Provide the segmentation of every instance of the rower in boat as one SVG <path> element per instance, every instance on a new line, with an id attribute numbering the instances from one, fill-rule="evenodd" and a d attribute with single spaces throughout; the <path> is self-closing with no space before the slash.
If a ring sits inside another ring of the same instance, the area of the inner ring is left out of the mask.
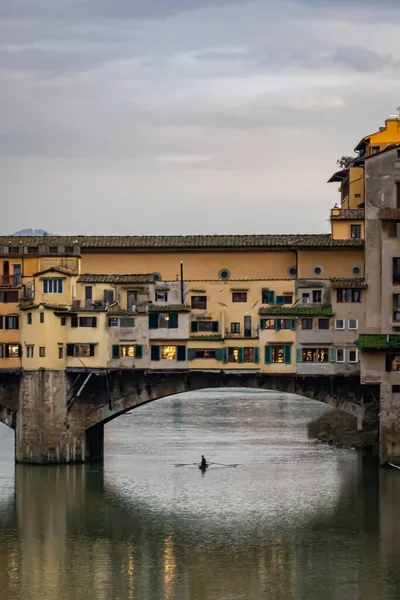
<path id="1" fill-rule="evenodd" d="M 203 454 L 201 458 L 200 468 L 205 470 L 208 466 L 208 464 L 206 459 Z"/>

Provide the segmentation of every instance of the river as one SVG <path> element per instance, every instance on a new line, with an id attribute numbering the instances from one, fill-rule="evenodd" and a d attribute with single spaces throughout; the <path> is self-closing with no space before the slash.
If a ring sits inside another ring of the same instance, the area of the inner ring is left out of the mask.
<path id="1" fill-rule="evenodd" d="M 105 466 L 34 467 L 13 465 L 13 433 L 2 425 L 0 429 L 0 600 L 396 600 L 400 599 L 400 471 L 379 470 L 371 460 L 352 451 L 329 448 L 307 439 L 306 424 L 324 410 L 320 404 L 306 399 L 275 393 L 233 390 L 191 393 L 161 400 L 139 408 L 115 420 L 106 427 Z M 195 463 L 203 452 L 212 463 L 238 464 L 237 468 L 212 465 L 203 476 L 196 466 L 173 466 L 178 463 Z"/>

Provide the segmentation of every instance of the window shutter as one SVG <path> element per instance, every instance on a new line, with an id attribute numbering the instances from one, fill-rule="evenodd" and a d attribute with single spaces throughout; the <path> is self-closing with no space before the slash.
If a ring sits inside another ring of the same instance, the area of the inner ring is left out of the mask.
<path id="1" fill-rule="evenodd" d="M 150 313 L 149 316 L 149 329 L 157 329 L 158 327 L 158 313 Z"/>
<path id="2" fill-rule="evenodd" d="M 291 346 L 287 345 L 285 346 L 284 347 L 284 364 L 291 364 Z"/>
<path id="3" fill-rule="evenodd" d="M 296 351 L 296 362 L 302 362 L 302 352 L 301 348 L 297 348 Z"/>
<path id="4" fill-rule="evenodd" d="M 0 316 L 0 329 L 3 329 L 3 316 Z"/>
<path id="5" fill-rule="evenodd" d="M 186 347 L 183 345 L 178 345 L 177 348 L 177 361 L 186 361 Z"/>
<path id="6" fill-rule="evenodd" d="M 255 348 L 254 349 L 254 363 L 259 363 L 259 348 L 257 347 Z"/>
<path id="7" fill-rule="evenodd" d="M 224 364 L 228 363 L 228 348 L 222 348 L 222 358 Z"/>
<path id="8" fill-rule="evenodd" d="M 120 357 L 120 349 L 119 345 L 113 345 L 112 348 L 112 358 L 115 359 L 119 359 Z"/>
<path id="9" fill-rule="evenodd" d="M 216 350 L 216 360 L 221 361 L 222 361 L 223 357 L 223 349 L 221 348 Z"/>
<path id="10" fill-rule="evenodd" d="M 18 345 L 18 357 L 22 357 L 22 346 L 20 345 Z"/>
<path id="11" fill-rule="evenodd" d="M 176 328 L 178 328 L 178 314 L 176 313 L 170 313 L 169 317 L 168 326 L 169 329 Z"/>
<path id="12" fill-rule="evenodd" d="M 218 333 L 219 329 L 219 322 L 217 321 L 213 321 L 212 324 L 212 331 Z"/>
<path id="13" fill-rule="evenodd" d="M 194 360 L 194 353 L 195 355 L 194 349 L 190 348 L 188 348 L 187 353 L 187 360 L 189 361 Z"/>
<path id="14" fill-rule="evenodd" d="M 243 363 L 244 361 L 244 349 L 243 347 L 239 347 L 238 350 L 238 363 Z"/>
<path id="15" fill-rule="evenodd" d="M 4 302 L 4 292 L 1 291 L 0 294 L 0 302 Z"/>
<path id="16" fill-rule="evenodd" d="M 66 354 L 68 356 L 74 356 L 74 344 L 68 344 L 66 345 L 67 349 Z"/>
<path id="17" fill-rule="evenodd" d="M 142 345 L 135 345 L 135 358 L 137 359 L 141 359 L 143 356 L 143 350 Z"/>
<path id="18" fill-rule="evenodd" d="M 260 328 L 261 330 L 265 330 L 265 319 L 260 319 Z"/>
<path id="19" fill-rule="evenodd" d="M 9 344 L 5 344 L 5 357 L 8 358 L 9 356 Z"/>
<path id="20" fill-rule="evenodd" d="M 267 345 L 265 347 L 265 364 L 271 364 L 272 362 L 272 347 Z"/>
<path id="21" fill-rule="evenodd" d="M 97 327 L 97 317 L 92 317 L 91 326 L 92 327 Z"/>
<path id="22" fill-rule="evenodd" d="M 275 319 L 274 324 L 275 331 L 276 330 L 280 330 L 281 328 L 281 323 L 280 319 Z"/>
<path id="23" fill-rule="evenodd" d="M 385 359 L 386 365 L 386 372 L 390 372 L 392 369 L 392 356 L 390 354 L 386 354 L 386 361 Z"/>
<path id="24" fill-rule="evenodd" d="M 284 296 L 277 296 L 276 299 L 276 304 L 281 305 L 285 304 L 284 303 Z"/>
<path id="25" fill-rule="evenodd" d="M 296 319 L 291 319 L 291 330 L 295 331 L 296 329 Z"/>
<path id="26" fill-rule="evenodd" d="M 268 304 L 274 304 L 275 302 L 275 292 L 273 291 L 268 291 L 267 298 Z"/>
<path id="27" fill-rule="evenodd" d="M 198 332 L 198 322 L 194 321 L 192 321 L 191 324 L 191 332 Z"/>
<path id="28" fill-rule="evenodd" d="M 90 355 L 92 358 L 95 354 L 95 344 L 91 344 L 89 345 L 90 347 Z"/>
<path id="29" fill-rule="evenodd" d="M 336 348 L 332 347 L 330 349 L 330 362 L 336 362 Z"/>
<path id="30" fill-rule="evenodd" d="M 160 359 L 160 347 L 155 345 L 152 345 L 151 348 L 151 360 L 154 361 L 159 361 Z"/>
<path id="31" fill-rule="evenodd" d="M 71 314 L 71 327 L 78 327 L 78 315 L 76 314 Z"/>

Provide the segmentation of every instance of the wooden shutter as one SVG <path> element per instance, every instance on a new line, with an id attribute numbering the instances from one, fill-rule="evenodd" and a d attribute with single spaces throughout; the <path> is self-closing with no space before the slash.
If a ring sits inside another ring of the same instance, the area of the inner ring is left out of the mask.
<path id="1" fill-rule="evenodd" d="M 188 348 L 187 353 L 187 360 L 189 361 L 194 360 L 194 356 L 195 354 L 194 349 L 190 348 Z"/>
<path id="2" fill-rule="evenodd" d="M 198 322 L 194 321 L 192 321 L 191 324 L 191 332 L 198 332 L 199 326 L 198 327 Z"/>
<path id="3" fill-rule="evenodd" d="M 8 358 L 9 358 L 9 344 L 5 344 L 5 357 Z"/>
<path id="4" fill-rule="evenodd" d="M 212 330 L 213 332 L 217 332 L 218 334 L 219 328 L 219 322 L 217 321 L 213 321 L 212 324 Z"/>
<path id="5" fill-rule="evenodd" d="M 143 356 L 143 349 L 142 345 L 135 345 L 135 358 L 137 359 L 141 359 Z"/>
<path id="6" fill-rule="evenodd" d="M 177 361 L 186 361 L 186 347 L 183 345 L 178 345 L 177 348 Z"/>
<path id="7" fill-rule="evenodd" d="M 292 319 L 290 320 L 291 322 L 291 330 L 295 331 L 296 329 L 296 319 Z"/>
<path id="8" fill-rule="evenodd" d="M 284 348 L 284 364 L 291 364 L 291 346 L 287 345 L 285 345 Z"/>
<path id="9" fill-rule="evenodd" d="M 243 347 L 239 347 L 238 350 L 238 363 L 243 363 L 244 361 L 244 349 Z"/>
<path id="10" fill-rule="evenodd" d="M 97 317 L 92 317 L 91 320 L 91 327 L 97 327 Z"/>
<path id="11" fill-rule="evenodd" d="M 220 348 L 216 350 L 216 360 L 218 361 L 222 361 L 223 359 L 223 350 L 224 349 Z"/>
<path id="12" fill-rule="evenodd" d="M 276 299 L 276 304 L 281 305 L 285 304 L 284 303 L 284 296 L 277 296 Z"/>
<path id="13" fill-rule="evenodd" d="M 301 348 L 297 348 L 296 351 L 296 362 L 302 362 L 302 352 Z"/>
<path id="14" fill-rule="evenodd" d="M 281 320 L 279 319 L 275 319 L 274 324 L 275 331 L 276 330 L 280 330 L 281 328 Z"/>
<path id="15" fill-rule="evenodd" d="M 386 354 L 385 361 L 385 368 L 386 372 L 390 372 L 392 369 L 392 358 L 393 358 L 391 354 Z"/>
<path id="16" fill-rule="evenodd" d="M 112 348 L 112 358 L 115 359 L 119 359 L 120 357 L 120 346 L 118 345 L 113 345 Z"/>
<path id="17" fill-rule="evenodd" d="M 265 330 L 265 323 L 266 319 L 260 319 L 260 330 Z"/>
<path id="18" fill-rule="evenodd" d="M 264 359 L 265 357 L 265 364 L 271 364 L 272 362 L 272 347 L 268 345 L 266 345 L 264 355 L 265 353 Z"/>
<path id="19" fill-rule="evenodd" d="M 156 345 L 152 345 L 151 348 L 151 360 L 154 361 L 159 361 L 160 359 L 160 347 Z"/>
<path id="20" fill-rule="evenodd" d="M 78 327 L 78 315 L 76 314 L 71 314 L 71 327 Z"/>
<path id="21" fill-rule="evenodd" d="M 332 347 L 330 349 L 330 362 L 336 362 L 336 348 Z"/>
<path id="22" fill-rule="evenodd" d="M 67 344 L 66 347 L 66 355 L 69 356 L 74 356 L 74 344 Z"/>
<path id="23" fill-rule="evenodd" d="M 169 329 L 176 328 L 178 328 L 178 314 L 176 313 L 170 313 L 169 317 L 168 326 Z"/>
<path id="24" fill-rule="evenodd" d="M 228 363 L 228 357 L 229 359 L 228 352 L 228 348 L 222 348 L 222 359 L 224 364 Z"/>
<path id="25" fill-rule="evenodd" d="M 150 313 L 149 316 L 149 329 L 157 329 L 158 327 L 158 313 Z"/>
<path id="26" fill-rule="evenodd" d="M 90 355 L 92 358 L 95 354 L 95 344 L 91 344 L 89 345 L 90 347 Z"/>
<path id="27" fill-rule="evenodd" d="M 0 329 L 3 329 L 3 316 L 0 316 Z"/>
<path id="28" fill-rule="evenodd" d="M 267 300 L 268 304 L 274 304 L 275 302 L 275 292 L 273 291 L 268 291 Z"/>
<path id="29" fill-rule="evenodd" d="M 259 363 L 259 349 L 260 348 L 256 347 L 254 349 L 254 363 Z"/>

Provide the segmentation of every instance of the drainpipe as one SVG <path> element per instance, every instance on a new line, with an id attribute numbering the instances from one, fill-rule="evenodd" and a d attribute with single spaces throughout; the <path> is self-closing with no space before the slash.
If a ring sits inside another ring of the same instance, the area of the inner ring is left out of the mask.
<path id="1" fill-rule="evenodd" d="M 184 290 L 183 271 L 183 261 L 181 261 L 180 264 L 180 278 L 181 296 L 181 303 L 183 306 L 184 302 Z"/>

